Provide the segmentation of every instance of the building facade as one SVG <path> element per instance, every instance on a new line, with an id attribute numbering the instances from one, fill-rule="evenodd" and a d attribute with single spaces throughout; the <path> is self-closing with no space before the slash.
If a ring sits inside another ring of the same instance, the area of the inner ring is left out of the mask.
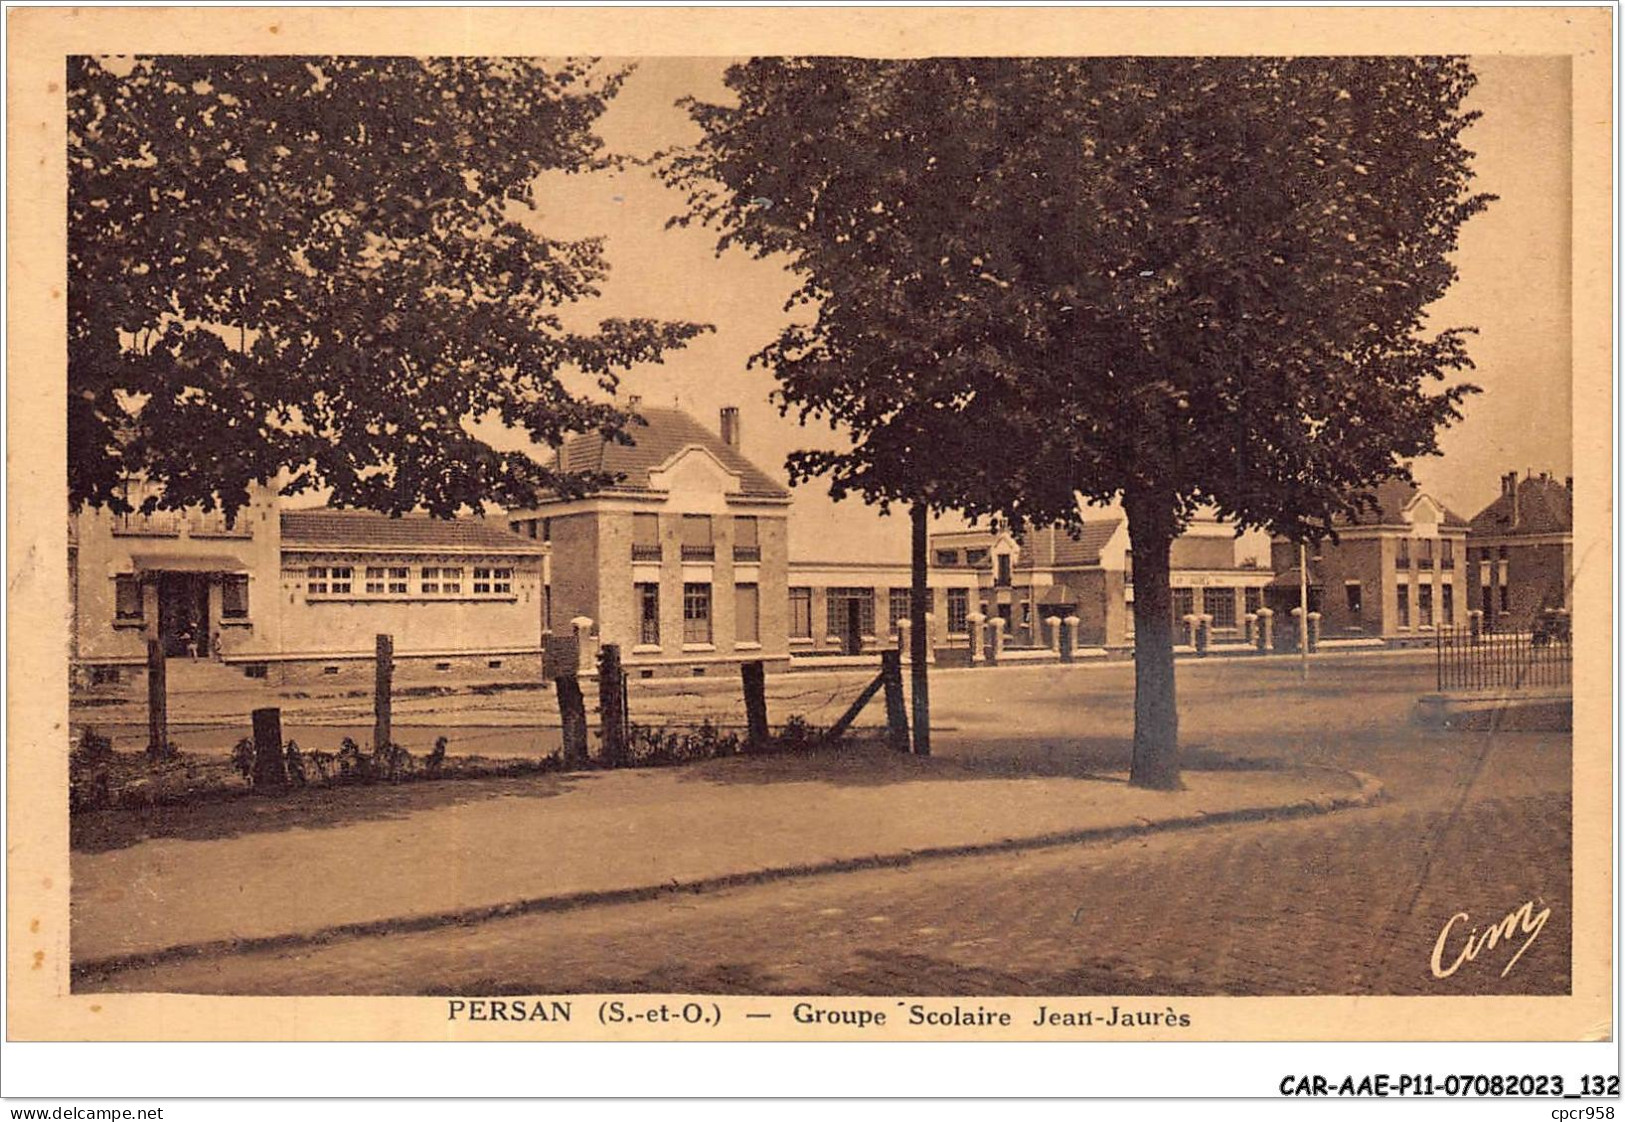
<path id="1" fill-rule="evenodd" d="M 811 661 L 815 656 L 861 654 L 896 648 L 912 607 L 911 565 L 906 561 L 824 561 L 796 559 L 789 563 L 788 649 L 800 660 Z M 980 604 L 975 573 L 932 565 L 928 569 L 928 642 L 934 654 L 950 650 L 969 650 L 968 617 Z"/>
<path id="2" fill-rule="evenodd" d="M 1321 612 L 1321 635 L 1328 637 L 1414 638 L 1467 621 L 1466 543 L 1468 523 L 1414 485 L 1396 480 L 1381 484 L 1375 491 L 1376 509 L 1337 524 L 1338 541 L 1327 541 L 1309 550 L 1310 610 Z M 1279 538 L 1271 546 L 1277 578 L 1270 592 L 1270 606 L 1283 615 L 1299 605 L 1299 548 Z M 1291 631 L 1277 627 L 1278 637 Z"/>
<path id="3" fill-rule="evenodd" d="M 678 409 L 639 408 L 646 424 L 630 429 L 630 445 L 591 435 L 572 436 L 558 452 L 561 469 L 574 473 L 605 473 L 618 482 L 579 499 L 546 499 L 533 508 L 510 511 L 508 524 L 518 535 L 545 543 L 551 550 L 551 622 L 560 634 L 580 619 L 599 643 L 616 643 L 630 672 L 645 677 L 720 672 L 743 661 L 761 660 L 774 670 L 788 665 L 787 519 L 790 494 L 739 453 L 737 410 L 723 410 L 720 435 Z"/>
<path id="4" fill-rule="evenodd" d="M 181 667 L 215 665 L 237 676 L 280 684 L 315 678 L 370 678 L 377 634 L 392 636 L 397 667 L 405 677 L 442 674 L 497 676 L 539 673 L 547 578 L 546 548 L 479 519 L 444 520 L 337 510 L 282 510 L 272 490 L 260 487 L 234 519 L 196 510 L 121 515 L 90 508 L 69 519 L 69 556 L 74 662 L 85 680 L 108 682 L 144 672 L 149 639 Z"/>
<path id="5" fill-rule="evenodd" d="M 1472 608 L 1482 611 L 1484 626 L 1492 630 L 1530 630 L 1545 611 L 1572 611 L 1573 553 L 1572 476 L 1561 483 L 1548 474 L 1529 475 L 1520 481 L 1514 471 L 1501 477 L 1501 493 L 1471 520 L 1466 547 L 1468 552 L 1467 583 Z"/>

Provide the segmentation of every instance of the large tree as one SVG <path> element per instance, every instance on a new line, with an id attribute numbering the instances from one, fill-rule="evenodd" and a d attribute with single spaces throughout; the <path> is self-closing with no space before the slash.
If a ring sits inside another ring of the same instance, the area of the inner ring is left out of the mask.
<path id="1" fill-rule="evenodd" d="M 1471 191 L 1471 155 L 1460 138 L 1475 116 L 1462 106 L 1475 78 L 1461 58 L 754 61 L 728 72 L 738 105 L 692 107 L 706 137 L 675 174 L 690 185 L 689 214 L 724 226 L 724 240 L 788 255 L 811 279 L 802 297 L 823 303 L 813 328 L 789 328 L 763 356 L 780 372 L 786 396 L 846 422 L 858 437 L 855 451 L 800 461 L 870 495 L 942 481 L 954 507 L 1020 521 L 1076 523 L 1079 497 L 1124 503 L 1135 572 L 1136 698 L 1133 782 L 1160 788 L 1179 784 L 1169 546 L 1197 508 L 1301 541 L 1326 537 L 1411 457 L 1429 454 L 1471 387 L 1448 379 L 1469 367 L 1465 329 L 1431 327 L 1426 311 L 1457 277 L 1451 258 L 1462 224 L 1490 200 Z M 925 334 L 934 341 L 881 371 L 854 356 Z"/>
<path id="2" fill-rule="evenodd" d="M 592 332 L 569 330 L 560 315 L 567 305 L 594 297 L 607 269 L 600 239 L 557 241 L 535 233 L 533 189 L 543 171 L 588 171 L 605 160 L 592 128 L 625 75 L 587 60 L 548 64 L 522 59 L 223 57 L 69 59 L 69 490 L 71 503 L 124 507 L 123 478 L 145 476 L 162 506 L 240 507 L 253 483 L 283 477 L 290 491 L 327 487 L 335 503 L 399 512 L 421 507 L 443 516 L 490 501 L 528 502 L 536 489 L 580 486 L 524 452 L 500 450 L 478 435 L 480 422 L 500 422 L 550 446 L 572 431 L 621 432 L 625 414 L 568 388 L 561 374 L 613 391 L 621 369 L 658 358 L 704 328 L 642 319 L 604 321 Z"/>

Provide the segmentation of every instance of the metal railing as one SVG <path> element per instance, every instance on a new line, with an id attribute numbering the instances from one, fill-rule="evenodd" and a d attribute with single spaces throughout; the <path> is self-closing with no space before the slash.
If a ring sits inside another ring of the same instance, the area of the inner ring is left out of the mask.
<path id="1" fill-rule="evenodd" d="M 663 556 L 662 546 L 658 544 L 651 545 L 633 544 L 631 548 L 631 560 L 636 561 L 661 561 Z"/>
<path id="2" fill-rule="evenodd" d="M 697 545 L 683 544 L 681 548 L 681 560 L 686 561 L 714 561 L 715 551 L 714 545 Z"/>
<path id="3" fill-rule="evenodd" d="M 1532 633 L 1495 632 L 1481 631 L 1475 635 L 1470 627 L 1439 628 L 1436 634 L 1437 679 L 1438 690 L 1453 690 L 1549 688 L 1570 685 L 1572 681 L 1572 640 L 1566 629 L 1556 633 L 1538 630 Z"/>
<path id="4" fill-rule="evenodd" d="M 734 561 L 761 562 L 761 548 L 756 545 L 737 545 L 733 545 L 733 557 Z"/>

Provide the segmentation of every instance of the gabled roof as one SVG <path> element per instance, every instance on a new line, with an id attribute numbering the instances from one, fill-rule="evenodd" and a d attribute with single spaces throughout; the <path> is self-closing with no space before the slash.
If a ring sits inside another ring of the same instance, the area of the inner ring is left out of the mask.
<path id="1" fill-rule="evenodd" d="M 1377 505 L 1376 511 L 1365 510 L 1356 518 L 1338 520 L 1340 524 L 1370 526 L 1376 525 L 1391 526 L 1403 526 L 1406 522 L 1405 513 L 1421 493 L 1416 484 L 1397 479 L 1389 479 L 1378 485 L 1373 492 Z M 1442 511 L 1441 525 L 1452 527 L 1466 527 L 1468 522 L 1430 496 L 1425 496 Z"/>
<path id="2" fill-rule="evenodd" d="M 1471 533 L 1486 536 L 1501 536 L 1567 533 L 1572 532 L 1572 494 L 1564 483 L 1544 476 L 1530 476 L 1516 483 L 1516 497 L 1511 493 L 1504 493 L 1478 513 L 1470 522 Z"/>
<path id="3" fill-rule="evenodd" d="M 1029 569 L 1037 567 L 1052 568 L 1088 567 L 1100 564 L 1102 551 L 1123 523 L 1118 517 L 1084 522 L 1075 539 L 1067 529 L 1048 528 L 1027 537 L 1036 546 L 1039 534 L 1052 536 L 1054 555 L 1053 562 L 1038 559 L 1048 554 L 1046 549 L 1030 547 L 1026 541 L 1017 568 Z"/>
<path id="4" fill-rule="evenodd" d="M 545 553 L 546 546 L 519 536 L 498 525 L 475 518 L 440 519 L 413 514 L 396 517 L 372 511 L 321 509 L 280 512 L 281 535 L 284 546 L 307 547 L 481 550 L 506 552 Z"/>
<path id="5" fill-rule="evenodd" d="M 567 473 L 606 473 L 625 477 L 613 489 L 620 490 L 651 490 L 650 471 L 661 467 L 686 447 L 699 446 L 740 477 L 742 494 L 788 498 L 790 493 L 726 442 L 687 413 L 677 409 L 642 406 L 637 410 L 647 424 L 630 424 L 626 431 L 635 443 L 623 446 L 595 434 L 577 434 L 567 439 L 562 448 L 561 465 Z"/>

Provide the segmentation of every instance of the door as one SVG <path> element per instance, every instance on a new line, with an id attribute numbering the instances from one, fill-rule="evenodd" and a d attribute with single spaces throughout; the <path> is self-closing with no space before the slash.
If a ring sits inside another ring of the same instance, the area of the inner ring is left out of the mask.
<path id="1" fill-rule="evenodd" d="M 159 635 L 166 657 L 196 656 L 203 657 L 209 653 L 210 633 L 207 577 L 203 574 L 163 572 L 158 577 Z"/>
<path id="2" fill-rule="evenodd" d="M 862 603 L 856 598 L 849 598 L 846 604 L 846 613 L 843 640 L 843 650 L 845 654 L 852 655 L 861 653 L 862 645 Z"/>

